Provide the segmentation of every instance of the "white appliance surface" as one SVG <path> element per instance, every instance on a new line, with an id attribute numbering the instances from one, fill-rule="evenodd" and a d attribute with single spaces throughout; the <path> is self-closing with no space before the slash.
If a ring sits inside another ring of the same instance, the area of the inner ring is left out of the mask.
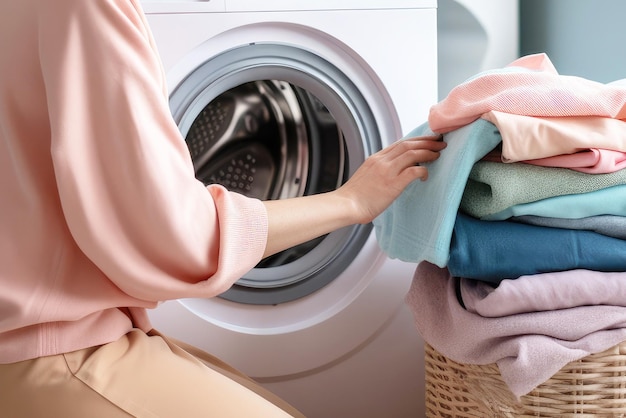
<path id="1" fill-rule="evenodd" d="M 500 0 L 496 2 L 489 0 L 438 0 L 438 18 L 439 100 L 445 98 L 452 88 L 478 73 L 487 70 L 504 67 L 519 57 L 519 0 Z"/>
<path id="2" fill-rule="evenodd" d="M 380 250 L 372 231 L 353 259 L 332 281 L 313 293 L 283 303 L 271 304 L 240 303 L 221 298 L 167 301 L 150 313 L 154 326 L 165 333 L 186 341 L 220 357 L 254 378 L 312 418 L 387 418 L 418 417 L 424 415 L 423 342 L 414 327 L 411 315 L 403 302 L 416 266 L 387 258 Z M 174 91 L 203 62 L 226 51 L 245 45 L 266 44 L 288 45 L 316 55 L 338 68 L 356 87 L 371 110 L 369 123 L 377 127 L 382 147 L 399 138 L 426 120 L 429 107 L 437 100 L 437 55 L 436 0 L 343 0 L 255 1 L 251 0 L 153 1 L 142 3 L 164 64 L 170 91 Z M 259 66 L 259 76 L 267 77 L 263 61 Z M 349 91 L 344 98 L 350 102 Z"/>

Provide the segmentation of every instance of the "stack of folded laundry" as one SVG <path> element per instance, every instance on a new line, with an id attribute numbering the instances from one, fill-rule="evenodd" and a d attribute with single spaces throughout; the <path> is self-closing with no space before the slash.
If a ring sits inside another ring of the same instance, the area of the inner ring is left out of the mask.
<path id="1" fill-rule="evenodd" d="M 439 352 L 457 362 L 469 364 L 498 364 L 503 379 L 517 397 L 528 393 L 568 363 L 626 341 L 626 84 L 618 83 L 603 84 L 577 77 L 559 75 L 545 53 L 520 58 L 505 68 L 483 72 L 461 84 L 431 110 L 428 121 L 408 136 L 441 132 L 449 146 L 429 168 L 429 181 L 412 183 L 394 204 L 374 222 L 381 247 L 392 257 L 419 263 L 407 301 L 414 313 L 416 324 L 424 339 Z"/>

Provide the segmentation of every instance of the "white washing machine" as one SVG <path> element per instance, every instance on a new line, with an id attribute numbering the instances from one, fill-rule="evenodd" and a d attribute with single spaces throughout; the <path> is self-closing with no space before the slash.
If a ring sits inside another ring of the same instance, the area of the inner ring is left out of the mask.
<path id="1" fill-rule="evenodd" d="M 263 199 L 278 199 L 333 190 L 346 180 L 368 156 L 425 121 L 429 108 L 437 100 L 437 51 L 436 0 L 305 0 L 293 1 L 214 0 L 208 1 L 145 1 L 143 5 L 166 70 L 172 113 L 189 147 L 198 178 L 207 183 L 218 182 L 231 189 Z M 156 329 L 202 348 L 226 360 L 293 404 L 311 418 L 419 417 L 424 415 L 423 343 L 403 302 L 416 266 L 388 259 L 379 249 L 371 225 L 348 227 L 266 259 L 219 297 L 211 299 L 189 299 L 166 302 L 149 314 Z"/>

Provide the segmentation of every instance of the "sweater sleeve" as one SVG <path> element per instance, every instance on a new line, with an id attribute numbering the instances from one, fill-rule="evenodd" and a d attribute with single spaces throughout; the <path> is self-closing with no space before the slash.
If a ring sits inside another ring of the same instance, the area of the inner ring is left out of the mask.
<path id="1" fill-rule="evenodd" d="M 170 114 L 163 71 L 151 34 L 137 0 L 63 0 L 44 3 L 40 21 L 40 56 L 48 103 L 52 141 L 51 150 L 59 195 L 68 227 L 81 250 L 124 292 L 139 299 L 155 301 L 185 297 L 211 297 L 224 291 L 258 262 L 262 256 L 267 238 L 267 215 L 260 201 L 229 192 L 221 186 L 205 186 L 195 179 L 193 167 L 186 145 Z"/>

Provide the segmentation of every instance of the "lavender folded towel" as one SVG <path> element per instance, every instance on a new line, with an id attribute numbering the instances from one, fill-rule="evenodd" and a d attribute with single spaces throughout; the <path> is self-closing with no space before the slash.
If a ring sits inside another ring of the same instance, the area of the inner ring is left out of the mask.
<path id="1" fill-rule="evenodd" d="M 455 361 L 467 364 L 497 364 L 503 379 L 514 395 L 519 397 L 528 393 L 548 379 L 568 363 L 607 349 L 626 340 L 626 308 L 619 306 L 584 306 L 540 312 L 524 313 L 495 318 L 486 318 L 463 309 L 457 298 L 456 287 L 458 279 L 451 277 L 447 270 L 423 261 L 418 267 L 406 300 L 413 313 L 417 329 L 426 341 L 442 354 Z"/>
<path id="2" fill-rule="evenodd" d="M 495 287 L 488 283 L 480 280 L 460 278 L 460 290 L 463 304 L 468 311 L 486 317 L 502 317 L 522 313 L 538 312 L 572 308 L 590 305 L 605 305 L 626 307 L 626 272 L 602 272 L 590 270 L 577 269 L 560 272 L 545 273 L 523 276 L 513 280 L 504 280 Z"/>

